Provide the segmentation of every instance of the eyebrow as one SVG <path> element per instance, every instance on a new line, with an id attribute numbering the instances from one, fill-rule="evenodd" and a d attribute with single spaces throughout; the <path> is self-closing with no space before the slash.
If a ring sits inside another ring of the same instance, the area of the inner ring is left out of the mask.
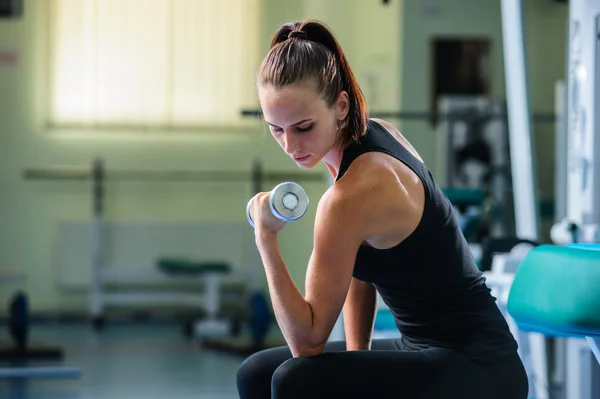
<path id="1" fill-rule="evenodd" d="M 306 122 L 311 121 L 311 119 L 305 119 L 291 125 L 292 127 L 295 126 L 299 125 Z M 276 127 L 280 127 L 278 126 L 273 124 L 267 121 L 265 122 L 270 125 Z"/>

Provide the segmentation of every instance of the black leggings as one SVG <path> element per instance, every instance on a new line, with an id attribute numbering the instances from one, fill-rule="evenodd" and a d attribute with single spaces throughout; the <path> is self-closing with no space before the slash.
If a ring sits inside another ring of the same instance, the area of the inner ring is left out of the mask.
<path id="1" fill-rule="evenodd" d="M 292 398 L 370 398 L 376 399 L 389 398 L 430 399 L 443 398 L 478 399 L 526 399 L 528 394 L 528 384 L 525 370 L 519 356 L 515 354 L 488 365 L 482 365 L 469 360 L 462 355 L 446 349 L 434 348 L 417 351 L 405 351 L 399 339 L 373 340 L 371 351 L 345 351 L 345 342 L 331 342 L 327 344 L 323 353 L 314 357 L 293 358 L 288 347 L 268 349 L 251 355 L 242 363 L 237 374 L 237 387 L 241 399 Z"/>

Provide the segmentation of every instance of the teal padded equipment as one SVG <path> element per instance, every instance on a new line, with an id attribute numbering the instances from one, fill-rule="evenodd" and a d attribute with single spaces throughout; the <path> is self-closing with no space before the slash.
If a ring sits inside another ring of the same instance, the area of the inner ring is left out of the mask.
<path id="1" fill-rule="evenodd" d="M 600 251 L 600 244 L 592 243 L 577 243 L 573 244 L 569 244 L 568 247 L 581 249 L 590 250 Z"/>
<path id="2" fill-rule="evenodd" d="M 376 316 L 374 322 L 374 327 L 373 327 L 375 331 L 397 331 L 398 329 L 394 316 L 391 311 L 387 308 L 377 309 Z"/>
<path id="3" fill-rule="evenodd" d="M 600 250 L 592 250 L 579 246 L 565 247 L 550 245 L 541 245 L 529 252 L 520 265 L 510 291 L 507 307 L 508 312 L 522 331 L 541 333 L 548 336 L 569 337 L 589 337 L 600 336 Z"/>
<path id="4" fill-rule="evenodd" d="M 162 258 L 157 260 L 157 266 L 160 271 L 175 276 L 187 276 L 191 275 L 194 276 L 209 273 L 218 273 L 225 274 L 231 272 L 231 267 L 229 263 L 222 261 L 204 261 L 206 262 L 197 261 L 181 258 Z"/>

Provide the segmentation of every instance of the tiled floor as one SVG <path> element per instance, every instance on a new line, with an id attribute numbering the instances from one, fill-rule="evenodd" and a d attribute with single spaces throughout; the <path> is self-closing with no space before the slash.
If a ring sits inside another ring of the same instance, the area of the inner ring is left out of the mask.
<path id="1" fill-rule="evenodd" d="M 243 361 L 243 357 L 200 349 L 184 339 L 178 326 L 174 324 L 149 324 L 145 325 L 111 325 L 100 333 L 95 333 L 89 325 L 51 325 L 35 326 L 32 330 L 32 340 L 60 346 L 65 350 L 64 364 L 81 368 L 81 377 L 77 379 L 31 379 L 23 381 L 0 379 L 0 398 L 13 399 L 121 399 L 144 398 L 186 399 L 191 398 L 222 399 L 237 398 L 235 380 L 237 367 Z M 6 334 L 1 332 L 0 339 L 4 341 Z"/>

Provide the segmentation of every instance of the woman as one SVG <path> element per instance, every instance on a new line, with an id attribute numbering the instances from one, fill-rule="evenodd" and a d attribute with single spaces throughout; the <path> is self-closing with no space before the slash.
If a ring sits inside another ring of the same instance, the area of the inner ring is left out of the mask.
<path id="1" fill-rule="evenodd" d="M 526 375 L 517 351 L 517 346 L 471 254 L 457 223 L 453 208 L 412 146 L 391 124 L 379 119 L 368 119 L 365 101 L 341 48 L 330 31 L 315 20 L 285 24 L 278 29 L 258 72 L 257 87 L 264 118 L 273 136 L 285 152 L 302 168 L 311 168 L 323 161 L 335 180 L 318 203 L 314 233 L 314 249 L 308 265 L 305 296 L 301 294 L 290 277 L 277 245 L 277 233 L 286 225 L 270 213 L 267 193 L 257 194 L 251 210 L 257 246 L 263 261 L 275 316 L 288 345 L 253 354 L 239 367 L 237 379 L 240 398 L 462 398 L 526 399 L 528 388 Z M 371 340 L 378 292 L 393 313 L 402 338 L 395 340 Z M 343 312 L 346 342 L 326 343 L 340 312 Z"/>

